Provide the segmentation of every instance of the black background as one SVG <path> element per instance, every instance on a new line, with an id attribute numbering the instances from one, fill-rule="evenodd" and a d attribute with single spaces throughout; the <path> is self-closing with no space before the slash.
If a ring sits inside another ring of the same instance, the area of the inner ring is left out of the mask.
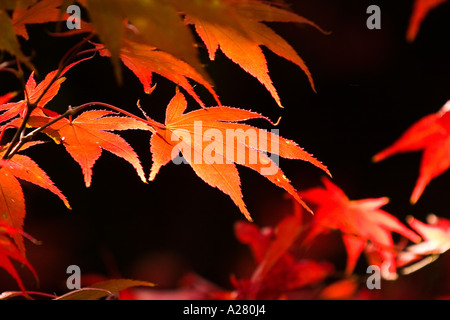
<path id="1" fill-rule="evenodd" d="M 416 205 L 408 203 L 419 171 L 420 153 L 399 154 L 380 163 L 371 162 L 372 156 L 395 141 L 409 126 L 425 115 L 436 112 L 450 97 L 450 29 L 449 24 L 450 6 L 448 2 L 429 13 L 414 43 L 407 43 L 404 37 L 414 1 L 317 1 L 290 1 L 294 11 L 315 22 L 331 34 L 325 36 L 310 26 L 276 23 L 269 24 L 294 47 L 310 68 L 316 84 L 317 93 L 313 92 L 301 69 L 265 49 L 271 77 L 285 107 L 281 110 L 261 84 L 220 53 L 214 62 L 207 61 L 206 49 L 201 48 L 200 53 L 223 104 L 260 112 L 274 120 L 283 117 L 278 127 L 281 136 L 294 140 L 328 166 L 333 175 L 333 180 L 352 199 L 388 197 L 392 200 L 384 209 L 403 221 L 409 214 L 423 220 L 430 213 L 449 218 L 450 177 L 448 171 L 432 181 Z M 170 164 L 162 168 L 154 182 L 143 185 L 131 165 L 105 151 L 95 165 L 92 187 L 85 189 L 80 167 L 61 147 L 50 143 L 26 151 L 47 173 L 67 197 L 73 208 L 70 212 L 51 192 L 23 183 L 27 207 L 25 231 L 42 241 L 42 245 L 27 244 L 28 258 L 40 276 L 40 286 L 34 289 L 47 292 L 65 292 L 66 267 L 72 264 L 79 265 L 83 273 L 135 278 L 157 282 L 161 288 L 173 288 L 184 273 L 194 272 L 225 288 L 230 288 L 229 275 L 251 270 L 251 257 L 246 247 L 237 242 L 233 232 L 233 223 L 244 218 L 228 197 L 200 180 L 190 167 Z M 137 78 L 124 67 L 124 86 L 117 87 L 110 63 L 106 58 L 96 57 L 70 70 L 60 92 L 47 107 L 59 112 L 86 102 L 95 101 L 107 102 L 137 114 L 136 102 L 139 98 L 147 115 L 163 123 L 165 108 L 176 90 L 174 84 L 156 75 L 157 89 L 149 96 L 145 95 Z M 261 226 L 272 225 L 293 207 L 284 192 L 251 170 L 240 167 L 244 200 L 256 223 Z M 46 73 L 55 69 L 59 60 L 78 38 L 53 38 L 46 33 L 52 26 L 29 28 L 31 40 L 23 43 L 25 52 L 35 54 L 33 62 L 41 73 L 36 79 L 42 80 Z M 281 160 L 281 168 L 299 191 L 319 184 L 324 173 L 310 164 L 299 161 Z M 413 297 L 428 297 L 434 290 L 449 290 L 444 272 L 444 257 L 419 275 L 424 285 L 411 276 L 405 282 L 416 285 Z M 147 175 L 151 166 L 149 147 L 150 133 L 129 131 L 122 134 L 137 151 Z M 368 30 L 366 8 L 372 4 L 380 5 L 382 16 L 382 30 Z M 336 260 L 339 269 L 345 259 L 345 251 L 334 246 L 322 254 Z M 1 94 L 17 88 L 13 79 L 1 78 Z M 17 286 L 2 270 L 0 291 Z M 195 89 L 209 106 L 213 99 L 198 85 Z M 34 281 L 22 270 L 27 287 L 34 287 Z M 199 108 L 190 97 L 190 109 Z M 269 129 L 266 123 L 256 123 Z"/>

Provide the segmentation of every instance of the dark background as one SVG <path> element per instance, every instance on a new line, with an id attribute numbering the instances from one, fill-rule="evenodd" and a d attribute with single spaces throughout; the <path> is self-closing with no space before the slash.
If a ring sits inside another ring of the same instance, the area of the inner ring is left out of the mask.
<path id="1" fill-rule="evenodd" d="M 292 45 L 306 62 L 315 80 L 317 93 L 313 92 L 302 69 L 265 49 L 271 77 L 285 108 L 280 109 L 262 85 L 219 52 L 215 62 L 208 61 L 204 48 L 199 51 L 223 104 L 260 112 L 274 120 L 281 116 L 280 135 L 293 140 L 328 166 L 333 175 L 333 180 L 352 199 L 388 197 L 392 200 L 384 209 L 402 220 L 409 214 L 423 220 L 430 213 L 449 218 L 450 173 L 446 172 L 431 182 L 417 204 L 412 206 L 409 199 L 418 175 L 421 153 L 410 153 L 396 156 L 379 163 L 371 163 L 372 156 L 395 141 L 409 126 L 425 115 L 438 111 L 450 97 L 450 25 L 450 3 L 444 4 L 429 13 L 415 42 L 407 43 L 404 37 L 414 1 L 316 1 L 289 1 L 294 11 L 315 22 L 332 34 L 324 35 L 309 26 L 275 23 L 269 24 Z M 46 144 L 26 151 L 48 174 L 69 200 L 74 210 L 68 211 L 59 199 L 46 190 L 23 183 L 27 207 L 25 231 L 43 242 L 40 246 L 27 243 L 28 257 L 40 277 L 40 286 L 35 288 L 33 280 L 21 269 L 27 288 L 48 292 L 65 292 L 66 267 L 72 264 L 79 265 L 83 274 L 96 274 L 108 277 L 121 276 L 156 282 L 163 288 L 175 287 L 183 273 L 194 272 L 223 287 L 230 288 L 230 274 L 248 275 L 252 262 L 248 249 L 236 241 L 233 231 L 234 222 L 245 219 L 229 197 L 210 187 L 195 175 L 190 167 L 170 164 L 162 168 L 154 182 L 143 184 L 129 163 L 105 151 L 95 165 L 92 187 L 85 189 L 80 167 L 61 146 Z M 120 88 L 116 84 L 110 63 L 106 58 L 96 57 L 70 70 L 58 96 L 47 106 L 58 112 L 86 102 L 99 101 L 113 104 L 136 114 L 141 113 L 135 106 L 138 99 L 148 115 L 163 123 L 165 109 L 175 91 L 175 85 L 155 74 L 156 90 L 149 96 L 145 95 L 137 78 L 127 69 L 123 69 L 125 82 Z M 252 171 L 240 166 L 244 200 L 256 223 L 261 226 L 272 225 L 293 208 L 282 190 Z M 78 38 L 54 38 L 45 33 L 54 27 L 48 25 L 29 29 L 31 40 L 23 43 L 25 51 L 35 54 L 33 61 L 40 73 L 39 82 L 46 73 L 57 68 L 58 61 Z M 437 292 L 448 293 L 448 278 L 443 271 L 448 265 L 448 255 L 418 273 L 398 282 L 416 290 L 412 297 L 427 297 Z M 320 185 L 321 171 L 310 164 L 299 161 L 281 160 L 281 167 L 298 191 Z M 147 175 L 151 166 L 149 147 L 150 133 L 129 131 L 122 134 L 137 151 Z M 382 30 L 366 29 L 366 9 L 371 3 L 381 7 Z M 334 260 L 338 268 L 343 268 L 346 253 L 338 244 L 323 251 L 323 256 Z M 1 271 L 1 291 L 17 286 L 5 272 Z M 17 88 L 13 78 L 1 80 L 1 94 Z M 208 104 L 213 99 L 198 85 L 195 89 Z M 190 109 L 199 108 L 190 97 Z M 257 123 L 269 129 L 265 123 Z"/>

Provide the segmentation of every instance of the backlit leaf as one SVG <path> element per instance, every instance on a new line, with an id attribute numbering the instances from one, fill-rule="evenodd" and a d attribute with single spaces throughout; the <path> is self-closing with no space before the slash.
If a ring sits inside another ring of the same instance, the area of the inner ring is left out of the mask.
<path id="1" fill-rule="evenodd" d="M 116 117 L 114 112 L 102 110 L 91 110 L 83 113 L 73 120 L 64 118 L 42 131 L 47 134 L 57 142 L 61 142 L 72 157 L 81 166 L 86 187 L 91 186 L 92 176 L 92 169 L 97 159 L 101 156 L 102 150 L 106 150 L 127 161 L 136 169 L 137 173 L 143 182 L 147 181 L 140 162 L 137 155 L 131 146 L 120 136 L 108 131 L 127 130 L 150 130 L 149 126 L 142 122 L 128 117 Z M 37 117 L 30 118 L 30 125 L 38 127 L 51 121 L 51 118 Z"/>
<path id="2" fill-rule="evenodd" d="M 423 151 L 422 159 L 420 167 L 420 173 L 410 199 L 412 203 L 416 203 L 431 180 L 443 173 L 450 167 L 450 101 L 443 106 L 439 112 L 424 117 L 407 129 L 401 137 L 393 144 L 384 150 L 374 156 L 374 161 L 381 161 L 389 157 L 398 153 L 419 151 Z"/>
<path id="3" fill-rule="evenodd" d="M 235 163 L 251 168 L 264 176 L 278 186 L 284 189 L 295 198 L 298 202 L 307 207 L 276 163 L 266 152 L 290 159 L 300 159 L 311 163 L 329 173 L 326 167 L 292 141 L 285 139 L 274 133 L 259 129 L 239 122 L 250 119 L 268 119 L 260 114 L 245 110 L 221 106 L 201 109 L 186 113 L 187 103 L 183 95 L 178 91 L 167 107 L 165 125 L 161 125 L 151 137 L 151 151 L 153 155 L 153 163 L 150 175 L 150 180 L 154 179 L 160 168 L 173 160 L 178 159 L 179 151 L 199 177 L 213 187 L 217 188 L 229 196 L 235 203 L 248 220 L 252 219 L 242 199 L 240 184 L 240 178 Z"/>
<path id="4" fill-rule="evenodd" d="M 287 41 L 277 34 L 271 29 L 262 23 L 263 21 L 274 22 L 288 22 L 305 23 L 320 29 L 312 22 L 294 13 L 271 5 L 264 1 L 254 1 L 244 0 L 240 1 L 228 0 L 223 2 L 228 6 L 229 14 L 226 22 L 209 19 L 204 16 L 187 15 L 186 23 L 194 25 L 197 32 L 207 47 L 210 59 L 214 60 L 219 47 L 226 56 L 260 81 L 270 93 L 280 107 L 282 106 L 279 96 L 269 77 L 267 63 L 261 47 L 265 46 L 276 54 L 296 64 L 305 72 L 312 87 L 315 91 L 314 83 L 310 72 L 305 63 Z"/>

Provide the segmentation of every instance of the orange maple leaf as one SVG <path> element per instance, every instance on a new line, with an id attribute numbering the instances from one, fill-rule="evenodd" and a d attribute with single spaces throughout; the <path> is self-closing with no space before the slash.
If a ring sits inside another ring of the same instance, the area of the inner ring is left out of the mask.
<path id="1" fill-rule="evenodd" d="M 139 159 L 133 148 L 122 137 L 107 131 L 134 130 L 151 130 L 151 128 L 143 122 L 127 117 L 113 116 L 117 114 L 111 111 L 99 110 L 91 110 L 83 113 L 74 119 L 63 118 L 42 131 L 52 138 L 58 143 L 62 142 L 63 145 L 76 162 L 81 166 L 86 187 L 90 187 L 92 179 L 92 169 L 97 159 L 101 156 L 102 150 L 106 150 L 128 161 L 136 170 L 138 175 L 144 183 L 147 181 Z M 36 116 L 31 118 L 29 122 L 30 126 L 39 127 L 53 120 L 49 117 Z"/>
<path id="2" fill-rule="evenodd" d="M 10 92 L 4 95 L 0 96 L 0 105 L 4 104 L 8 102 L 12 99 L 17 95 L 17 92 Z"/>
<path id="3" fill-rule="evenodd" d="M 326 233 L 330 230 L 340 230 L 342 234 L 342 238 L 347 252 L 347 260 L 346 273 L 351 275 L 361 254 L 365 249 L 368 244 L 373 244 L 382 258 L 383 262 L 381 266 L 382 272 L 387 278 L 392 278 L 396 276 L 396 268 L 395 261 L 396 253 L 394 249 L 394 244 L 391 232 L 395 232 L 409 239 L 414 242 L 420 242 L 420 237 L 404 225 L 396 218 L 380 208 L 388 203 L 389 200 L 385 197 L 373 199 L 351 200 L 347 197 L 343 191 L 327 179 L 323 179 L 324 188 L 320 187 L 310 189 L 300 193 L 304 200 L 316 205 L 315 214 L 313 218 L 312 227 L 305 239 L 305 243 L 309 243 L 320 234 Z"/>
<path id="4" fill-rule="evenodd" d="M 25 199 L 18 179 L 32 183 L 50 191 L 59 197 L 70 210 L 70 206 L 66 198 L 58 188 L 53 183 L 44 171 L 29 157 L 21 154 L 16 154 L 9 160 L 3 162 L 3 166 L 0 169 L 0 219 L 19 231 L 23 231 L 23 225 L 26 212 L 25 209 Z M 23 236 L 19 233 L 15 233 L 13 236 L 17 246 L 22 253 L 25 253 L 25 248 L 23 242 Z M 34 142 L 23 145 L 22 151 L 39 143 L 40 142 Z M 0 146 L 0 156 L 2 156 L 7 149 L 8 145 Z"/>
<path id="5" fill-rule="evenodd" d="M 34 78 L 34 71 L 30 75 L 25 86 L 25 99 L 15 102 L 11 102 L 0 105 L 0 111 L 5 111 L 0 116 L 0 123 L 10 120 L 18 115 L 24 116 L 23 115 L 27 107 L 27 103 L 34 104 L 39 99 L 40 99 L 37 104 L 36 109 L 41 109 L 55 97 L 59 90 L 61 85 L 66 79 L 63 75 L 72 67 L 82 61 L 87 60 L 82 58 L 82 60 L 75 62 L 64 68 L 60 74 L 58 75 L 58 70 L 55 70 L 47 74 L 44 80 L 37 84 Z M 54 79 L 57 74 L 58 78 L 54 80 Z"/>
<path id="6" fill-rule="evenodd" d="M 200 73 L 204 72 L 197 53 L 194 36 L 182 20 L 179 7 L 186 7 L 196 6 L 201 9 L 208 6 L 217 6 L 216 0 L 209 5 L 209 1 L 202 1 L 200 7 L 197 0 L 171 1 L 145 1 L 123 0 L 109 0 L 107 5 L 101 0 L 78 0 L 87 9 L 92 25 L 82 24 L 82 29 L 87 27 L 86 31 L 94 31 L 111 54 L 111 58 L 117 78 L 121 79 L 119 59 L 119 53 L 122 45 L 121 41 L 124 37 L 149 46 L 157 48 L 187 63 Z M 124 27 L 124 22 L 133 28 L 134 32 L 126 34 Z"/>
<path id="7" fill-rule="evenodd" d="M 138 77 L 144 88 L 144 92 L 149 94 L 153 91 L 152 82 L 152 74 L 156 73 L 170 80 L 187 91 L 203 108 L 204 104 L 194 90 L 193 86 L 189 82 L 190 79 L 202 85 L 212 94 L 216 101 L 220 104 L 219 98 L 210 83 L 195 69 L 185 62 L 167 53 L 150 46 L 131 41 L 124 38 L 122 44 L 120 51 L 120 58 L 125 65 Z M 96 45 L 99 51 L 100 55 L 110 57 L 111 53 L 107 49 L 100 45 Z"/>
<path id="8" fill-rule="evenodd" d="M 313 26 L 323 32 L 316 24 L 294 13 L 271 5 L 264 1 L 234 0 L 223 1 L 229 7 L 226 22 L 214 20 L 205 15 L 199 16 L 188 14 L 185 19 L 187 24 L 192 24 L 206 46 L 209 53 L 210 60 L 214 60 L 219 47 L 226 56 L 260 81 L 272 95 L 278 105 L 282 107 L 281 101 L 269 75 L 266 59 L 260 46 L 264 46 L 276 54 L 296 64 L 305 72 L 312 87 L 315 91 L 314 83 L 310 72 L 304 61 L 296 52 L 289 43 L 270 28 L 261 22 L 288 22 L 303 23 Z"/>
<path id="9" fill-rule="evenodd" d="M 406 37 L 409 42 L 413 42 L 416 38 L 418 33 L 419 33 L 420 27 L 422 23 L 425 19 L 429 12 L 446 1 L 447 0 L 415 0 L 414 4 L 414 8 L 412 13 L 407 31 Z"/>
<path id="10" fill-rule="evenodd" d="M 210 185 L 219 189 L 231 198 L 248 220 L 252 219 L 242 199 L 240 184 L 240 179 L 235 163 L 248 167 L 258 172 L 280 187 L 284 189 L 303 205 L 307 207 L 276 163 L 265 152 L 278 155 L 284 158 L 305 160 L 329 173 L 326 167 L 292 141 L 283 138 L 273 133 L 237 122 L 252 119 L 268 119 L 260 114 L 245 110 L 221 106 L 195 110 L 186 114 L 187 103 L 185 97 L 177 90 L 176 94 L 167 107 L 165 125 L 161 125 L 151 137 L 151 151 L 153 155 L 153 163 L 149 179 L 153 180 L 161 167 L 165 165 L 172 160 L 177 160 L 180 152 L 198 176 Z"/>
<path id="11" fill-rule="evenodd" d="M 51 22 L 64 21 L 67 19 L 68 15 L 60 8 L 64 1 L 65 0 L 46 0 L 36 2 L 31 5 L 22 7 L 20 6 L 16 8 L 13 12 L 12 17 L 12 22 L 16 35 L 24 37 L 26 39 L 28 39 L 28 34 L 26 28 L 26 24 L 37 24 Z"/>
<path id="12" fill-rule="evenodd" d="M 413 125 L 393 144 L 373 157 L 374 161 L 380 161 L 398 153 L 418 151 L 423 150 L 419 176 L 410 199 L 411 203 L 416 203 L 431 180 L 443 173 L 450 167 L 450 101 L 443 106 L 439 112 L 424 117 Z"/>

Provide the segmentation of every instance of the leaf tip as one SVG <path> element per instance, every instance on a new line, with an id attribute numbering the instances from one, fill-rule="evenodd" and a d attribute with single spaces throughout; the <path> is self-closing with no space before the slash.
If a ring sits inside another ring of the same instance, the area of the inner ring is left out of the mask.
<path id="1" fill-rule="evenodd" d="M 277 126 L 278 126 L 281 121 L 282 117 L 283 116 L 280 116 L 277 121 L 277 122 L 272 125 L 276 127 Z"/>
<path id="2" fill-rule="evenodd" d="M 298 199 L 296 199 L 302 206 L 304 209 L 312 215 L 314 215 L 314 213 L 312 209 L 299 197 L 301 196 L 297 196 L 300 198 Z"/>
<path id="3" fill-rule="evenodd" d="M 410 198 L 410 203 L 411 205 L 415 205 L 418 201 L 422 193 L 424 188 L 422 187 L 416 187 L 413 192 Z"/>
<path id="4" fill-rule="evenodd" d="M 241 210 L 247 220 L 247 221 L 251 222 L 255 222 L 254 221 L 247 209 L 244 206 L 243 210 L 241 207 Z"/>

